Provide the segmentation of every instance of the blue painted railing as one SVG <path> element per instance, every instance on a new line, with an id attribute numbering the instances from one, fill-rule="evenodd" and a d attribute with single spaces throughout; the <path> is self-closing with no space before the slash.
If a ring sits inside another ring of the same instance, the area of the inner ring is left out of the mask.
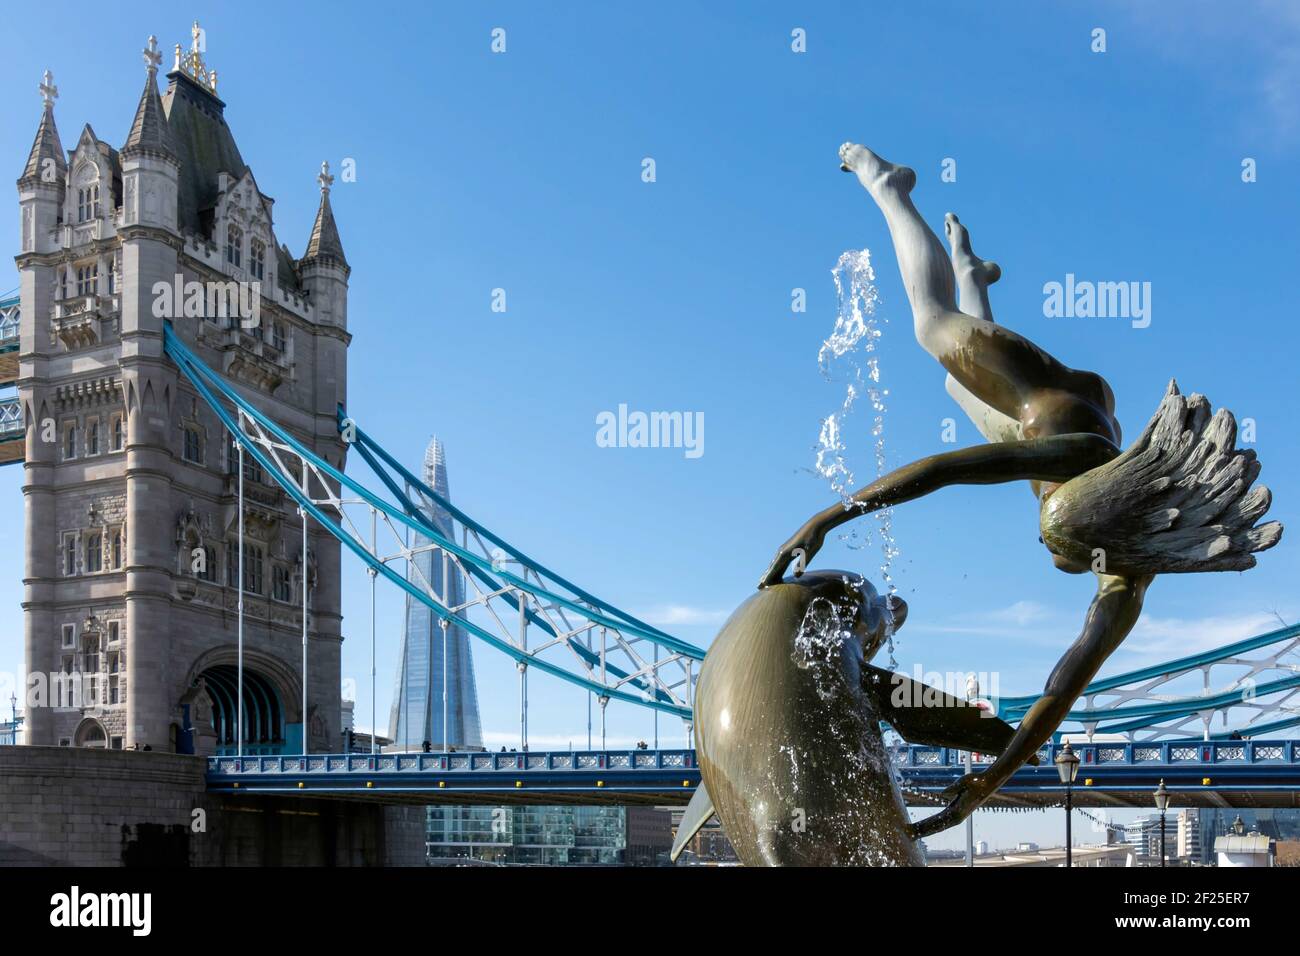
<path id="1" fill-rule="evenodd" d="M 23 438 L 26 435 L 19 401 L 17 397 L 5 399 L 0 399 L 0 441 L 9 441 Z"/>
<path id="2" fill-rule="evenodd" d="M 692 770 L 696 768 L 694 750 L 618 750 L 614 751 L 417 753 L 400 753 L 274 756 L 220 756 L 207 758 L 209 780 L 249 775 L 282 774 L 332 775 L 339 774 L 401 775 L 406 774 L 466 774 L 500 772 L 510 775 L 529 772 L 660 771 Z"/>
<path id="3" fill-rule="evenodd" d="M 20 321 L 19 306 L 19 298 L 13 297 L 0 300 L 0 353 L 15 350 L 19 347 Z"/>
<path id="4" fill-rule="evenodd" d="M 443 785 L 431 782 L 442 777 L 454 784 L 493 786 L 497 777 L 525 787 L 531 776 L 548 785 L 581 786 L 604 785 L 578 780 L 593 775 L 613 775 L 626 784 L 641 776 L 668 779 L 673 787 L 698 783 L 698 768 L 694 750 L 608 750 L 604 751 L 334 754 L 208 757 L 208 785 L 219 789 L 243 781 L 271 782 L 276 778 L 303 782 L 305 788 L 335 780 L 368 781 L 365 786 L 380 789 L 390 786 Z M 1079 743 L 1070 745 L 1080 761 L 1079 780 L 1086 780 L 1092 772 L 1134 769 L 1147 773 L 1178 770 L 1202 772 L 1209 767 L 1285 767 L 1300 775 L 1300 739 L 1278 740 L 1189 740 L 1140 743 Z M 922 745 L 909 745 L 892 749 L 893 761 L 907 782 L 923 788 L 964 772 L 965 751 Z M 1039 766 L 1021 768 L 1016 777 L 1051 783 L 1056 777 L 1055 760 L 1063 745 L 1048 744 L 1038 750 Z M 975 767 L 985 766 L 995 758 L 978 753 L 971 758 Z"/>
<path id="5" fill-rule="evenodd" d="M 1197 765 L 1300 765 L 1300 740 L 1184 740 L 1180 741 L 1071 743 L 1071 749 L 1079 759 L 1081 777 L 1089 768 L 1108 767 L 1167 767 Z M 896 765 L 904 769 L 964 767 L 965 751 L 920 745 L 910 745 L 893 750 Z M 1065 745 L 1053 743 L 1038 750 L 1039 768 L 1047 768 L 1055 773 L 1054 761 Z M 972 761 L 978 766 L 992 762 L 993 756 L 980 754 Z"/>

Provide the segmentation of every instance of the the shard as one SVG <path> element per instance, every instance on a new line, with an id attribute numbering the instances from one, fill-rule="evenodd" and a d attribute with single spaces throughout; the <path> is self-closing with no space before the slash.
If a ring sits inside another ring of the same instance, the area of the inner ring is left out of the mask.
<path id="1" fill-rule="evenodd" d="M 483 748 L 469 635 L 459 626 L 447 627 L 445 643 L 442 629 L 431 608 L 407 595 L 405 626 L 390 720 L 390 734 L 396 747 L 419 750 L 427 742 L 434 751 L 445 746 L 459 750 Z M 407 578 L 422 590 L 428 589 L 447 606 L 455 607 L 464 601 L 465 583 L 457 567 L 423 535 L 414 535 L 411 546 L 415 552 Z M 425 454 L 422 481 L 446 500 L 450 500 L 446 460 L 442 444 L 436 437 L 431 440 Z M 454 522 L 445 509 L 433 505 L 424 514 L 447 539 L 455 540 Z"/>

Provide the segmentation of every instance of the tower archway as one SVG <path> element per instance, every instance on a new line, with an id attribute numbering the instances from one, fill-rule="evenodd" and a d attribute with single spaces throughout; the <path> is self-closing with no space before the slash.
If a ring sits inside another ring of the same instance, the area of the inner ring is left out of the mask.
<path id="1" fill-rule="evenodd" d="M 280 690 L 268 676 L 245 664 L 243 676 L 243 712 L 242 733 L 237 719 L 239 694 L 239 679 L 237 666 L 229 664 L 215 664 L 202 671 L 199 676 L 203 680 L 211 705 L 211 731 L 216 736 L 216 754 L 224 755 L 238 753 L 237 732 L 242 735 L 244 755 L 269 755 L 289 752 L 286 714 Z"/>
<path id="2" fill-rule="evenodd" d="M 108 747 L 108 736 L 103 724 L 99 720 L 92 718 L 86 718 L 78 726 L 74 734 L 73 742 L 75 747 L 104 749 Z"/>

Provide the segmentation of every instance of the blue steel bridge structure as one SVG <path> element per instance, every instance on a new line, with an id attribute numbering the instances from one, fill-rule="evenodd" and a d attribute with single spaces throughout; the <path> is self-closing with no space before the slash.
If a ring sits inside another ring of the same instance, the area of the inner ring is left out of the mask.
<path id="1" fill-rule="evenodd" d="M 22 460 L 24 453 L 23 447 L 25 434 L 24 424 L 18 400 L 13 388 L 18 376 L 19 367 L 20 301 L 18 297 L 0 298 L 0 465 Z"/>
<path id="2" fill-rule="evenodd" d="M 312 452 L 193 354 L 167 325 L 164 350 L 248 456 L 313 520 L 363 562 L 374 590 L 381 580 L 429 609 L 441 628 L 457 627 L 515 662 L 519 676 L 520 749 L 509 753 L 253 754 L 242 749 L 209 758 L 208 783 L 211 791 L 323 796 L 407 803 L 616 803 L 685 804 L 700 778 L 692 750 L 612 750 L 604 748 L 606 704 L 616 699 L 684 720 L 689 737 L 695 677 L 706 652 L 605 602 L 541 564 L 453 505 L 380 446 L 340 407 L 339 432 L 369 474 L 365 484 Z M 1300 742 L 1284 735 L 1300 723 L 1300 626 L 1293 625 L 1209 651 L 1098 680 L 1087 688 L 1055 739 L 1042 748 L 1039 767 L 1024 767 L 989 803 L 996 807 L 1058 804 L 1063 793 L 1052 762 L 1066 732 L 1083 761 L 1074 798 L 1080 806 L 1148 806 L 1155 781 L 1161 778 L 1178 793 L 1178 805 L 1300 807 Z M 528 750 L 528 675 L 538 670 L 593 696 L 601 708 L 601 748 L 553 754 Z M 895 758 L 903 793 L 914 805 L 937 805 L 940 792 L 964 773 L 965 753 L 900 743 Z M 0 303 L 0 386 L 14 381 L 5 360 L 17 347 L 16 302 Z M 0 398 L 0 457 L 16 446 L 21 460 L 23 427 L 16 400 Z M 1013 723 L 1024 716 L 1037 697 L 996 700 L 996 714 Z M 438 586 L 453 568 L 466 583 L 454 596 Z M 457 541 L 453 529 L 430 520 L 431 514 L 448 514 L 462 529 Z M 13 404 L 15 441 L 7 441 L 7 403 Z M 441 565 L 442 574 L 421 573 L 420 568 Z M 376 637 L 371 613 L 372 662 Z M 976 766 L 991 758 L 973 754 Z"/>

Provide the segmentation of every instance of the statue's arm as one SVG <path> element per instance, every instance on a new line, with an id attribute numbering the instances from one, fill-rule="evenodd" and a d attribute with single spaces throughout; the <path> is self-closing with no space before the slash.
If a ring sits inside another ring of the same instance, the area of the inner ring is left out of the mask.
<path id="1" fill-rule="evenodd" d="M 1105 438 L 1091 434 L 1071 434 L 1042 438 L 985 444 L 927 457 L 893 471 L 855 494 L 849 507 L 838 502 L 812 517 L 784 544 L 759 585 L 778 584 L 798 549 L 803 551 L 806 563 L 820 549 L 828 532 L 850 520 L 886 507 L 910 501 L 947 486 L 957 484 L 991 484 L 1022 480 L 1063 482 L 1114 459 L 1119 450 Z"/>
<path id="2" fill-rule="evenodd" d="M 965 777 L 948 792 L 953 801 L 943 810 L 912 826 L 913 838 L 920 838 L 958 824 L 1006 782 L 1054 733 L 1104 662 L 1129 633 L 1140 615 L 1146 591 L 1153 576 L 1132 577 L 1115 575 L 1098 575 L 1098 590 L 1088 610 L 1080 636 L 1058 663 L 1048 680 L 1043 695 L 1031 708 L 1018 726 L 1010 742 L 997 759 L 985 771 Z"/>

